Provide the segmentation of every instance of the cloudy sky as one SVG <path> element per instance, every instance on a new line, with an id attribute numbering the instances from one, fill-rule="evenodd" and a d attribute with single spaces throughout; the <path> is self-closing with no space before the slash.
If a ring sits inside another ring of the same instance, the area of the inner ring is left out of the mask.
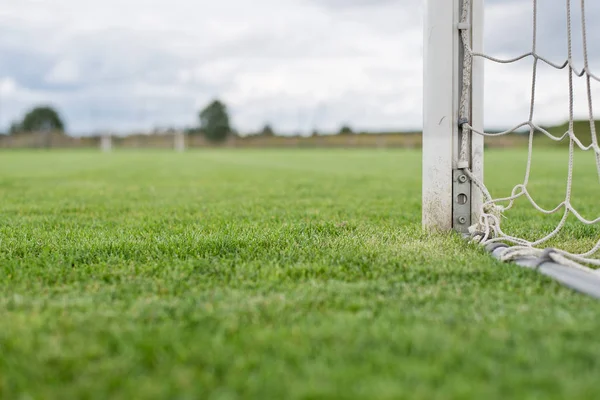
<path id="1" fill-rule="evenodd" d="M 108 129 L 122 132 L 159 126 L 189 126 L 195 124 L 198 109 L 217 96 L 229 105 L 235 126 L 241 131 L 257 130 L 268 121 L 279 131 L 336 130 L 345 122 L 357 129 L 419 129 L 422 119 L 422 40 L 423 0 L 37 0 L 4 0 L 0 12 L 0 130 L 37 103 L 51 103 L 59 109 L 73 135 Z M 531 60 L 526 60 L 510 67 L 486 63 L 486 120 L 489 126 L 508 126 L 527 117 L 531 79 Z M 511 56 L 531 50 L 531 0 L 486 0 L 486 51 L 498 56 Z M 539 24 L 539 51 L 557 62 L 566 58 L 565 0 L 541 0 Z M 567 116 L 567 75 L 541 67 L 538 83 L 538 121 L 558 122 Z M 600 25 L 591 23 L 600 19 L 600 5 L 587 1 L 591 66 L 600 65 Z M 575 59 L 582 65 L 579 2 L 573 2 Z M 585 115 L 585 87 L 577 80 L 577 114 Z M 600 84 L 593 85 L 600 103 Z"/>

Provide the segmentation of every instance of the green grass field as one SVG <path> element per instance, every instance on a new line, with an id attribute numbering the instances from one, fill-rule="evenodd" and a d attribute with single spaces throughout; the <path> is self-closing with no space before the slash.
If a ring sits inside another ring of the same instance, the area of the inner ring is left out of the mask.
<path id="1" fill-rule="evenodd" d="M 4 152 L 0 153 L 0 398 L 13 399 L 324 399 L 459 399 L 559 399 L 596 398 L 600 396 L 600 303 L 563 287 L 531 271 L 493 261 L 485 252 L 453 235 L 426 234 L 420 228 L 420 155 L 419 151 L 217 150 L 177 154 L 170 152 Z M 536 152 L 532 190 L 548 205 L 561 200 L 564 189 L 564 149 Z M 487 152 L 487 181 L 502 195 L 522 178 L 525 153 L 519 149 Z M 575 204 L 591 217 L 599 213 L 600 191 L 591 156 L 576 158 Z M 523 203 L 506 222 L 520 234 L 537 236 L 557 218 L 541 218 Z M 598 227 L 583 228 L 572 220 L 561 239 L 569 249 L 585 248 L 600 236 Z"/>

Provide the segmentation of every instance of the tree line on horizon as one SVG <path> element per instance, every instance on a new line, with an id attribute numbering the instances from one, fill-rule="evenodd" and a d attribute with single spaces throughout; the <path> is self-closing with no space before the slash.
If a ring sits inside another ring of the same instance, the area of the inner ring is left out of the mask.
<path id="1" fill-rule="evenodd" d="M 198 126 L 185 129 L 186 134 L 193 135 L 201 135 L 211 142 L 221 142 L 226 141 L 229 137 L 238 135 L 237 131 L 232 127 L 230 115 L 227 107 L 220 99 L 215 99 L 198 112 Z M 66 133 L 66 125 L 63 118 L 57 110 L 57 109 L 50 105 L 38 105 L 27 111 L 21 120 L 13 122 L 9 128 L 8 135 L 14 135 L 22 133 L 39 132 L 53 132 Z M 266 123 L 260 131 L 249 133 L 249 136 L 278 136 L 271 124 Z M 338 132 L 338 134 L 352 134 L 355 132 L 347 125 L 343 125 Z M 319 131 L 313 130 L 312 135 L 315 136 L 319 135 Z"/>

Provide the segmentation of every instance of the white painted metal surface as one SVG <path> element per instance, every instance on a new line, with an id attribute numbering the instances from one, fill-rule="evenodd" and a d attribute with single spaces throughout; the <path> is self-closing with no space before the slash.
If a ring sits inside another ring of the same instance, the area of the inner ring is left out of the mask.
<path id="1" fill-rule="evenodd" d="M 456 166 L 459 150 L 458 110 L 460 101 L 460 85 L 462 74 L 462 46 L 458 28 L 462 0 L 426 0 L 424 39 L 424 73 L 423 138 L 422 221 L 424 227 L 442 230 L 451 230 L 453 201 L 452 188 L 453 170 Z M 483 60 L 475 57 L 473 68 L 471 122 L 476 129 L 483 129 Z M 483 0 L 472 0 L 472 47 L 475 52 L 483 51 Z M 479 179 L 483 180 L 483 137 L 476 134 L 471 137 L 471 152 L 470 169 Z M 479 191 L 473 184 L 471 201 L 472 207 L 472 223 L 477 220 L 482 199 Z"/>
<path id="2" fill-rule="evenodd" d="M 424 227 L 445 230 L 452 229 L 452 175 L 456 136 L 458 132 L 457 115 L 459 96 L 458 89 L 459 33 L 457 27 L 459 15 L 459 0 L 426 0 L 424 36 L 424 81 L 422 173 L 422 219 Z"/>
<path id="3" fill-rule="evenodd" d="M 484 127 L 484 61 L 480 56 L 473 59 L 472 100 L 471 117 L 472 119 L 471 124 L 477 131 L 483 131 Z M 472 47 L 474 52 L 479 53 L 483 53 L 484 49 L 483 41 L 484 35 L 484 0 L 471 0 L 473 5 L 472 14 Z M 484 182 L 484 137 L 474 133 L 471 137 L 471 172 L 482 182 Z M 483 199 L 481 192 L 472 184 L 471 210 L 472 220 L 473 224 L 477 222 L 480 216 L 480 212 Z"/>

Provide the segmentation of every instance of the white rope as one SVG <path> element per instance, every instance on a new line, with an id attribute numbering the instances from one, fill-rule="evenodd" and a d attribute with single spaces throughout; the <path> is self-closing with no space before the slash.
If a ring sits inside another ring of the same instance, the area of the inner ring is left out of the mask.
<path id="1" fill-rule="evenodd" d="M 470 28 L 460 30 L 464 51 L 462 89 L 459 110 L 459 118 L 461 125 L 459 168 L 463 168 L 474 184 L 482 193 L 484 202 L 481 209 L 480 218 L 470 229 L 473 240 L 486 244 L 502 242 L 513 245 L 501 251 L 501 259 L 508 261 L 523 257 L 540 257 L 546 255 L 556 262 L 596 274 L 596 271 L 583 266 L 582 264 L 600 266 L 600 259 L 592 257 L 600 251 L 600 238 L 589 251 L 579 254 L 574 254 L 556 248 L 548 254 L 540 246 L 557 236 L 564 227 L 570 214 L 582 223 L 588 225 L 600 223 L 600 217 L 591 220 L 583 217 L 572 205 L 573 167 L 574 151 L 576 147 L 584 151 L 591 151 L 595 153 L 597 171 L 600 181 L 600 150 L 595 125 L 591 86 L 591 80 L 600 82 L 600 78 L 590 71 L 589 63 L 585 4 L 585 0 L 581 0 L 582 28 L 584 67 L 578 71 L 574 65 L 572 50 L 573 40 L 571 0 L 566 0 L 568 47 L 568 59 L 560 64 L 554 63 L 537 54 L 537 0 L 533 0 L 533 32 L 532 51 L 511 59 L 501 59 L 473 51 L 470 44 Z M 519 124 L 509 130 L 497 133 L 489 133 L 475 129 L 469 124 L 472 66 L 474 57 L 480 57 L 494 62 L 506 64 L 515 62 L 528 57 L 533 57 L 531 97 L 528 121 Z M 528 155 L 524 179 L 522 183 L 516 185 L 508 197 L 494 199 L 484 184 L 468 170 L 470 141 L 471 133 L 489 137 L 506 135 L 524 127 L 529 127 Z M 553 141 L 569 140 L 568 174 L 564 200 L 553 209 L 545 209 L 536 202 L 528 191 L 528 185 L 532 166 L 533 140 L 535 132 L 540 132 Z M 567 69 L 569 80 L 569 129 L 561 136 L 555 136 L 533 122 L 535 112 L 538 66 L 540 61 L 559 70 Z M 531 241 L 508 234 L 502 230 L 501 223 L 504 212 L 512 208 L 518 198 L 526 198 L 537 211 L 548 215 L 562 212 L 562 217 L 553 231 L 539 239 Z M 591 144 L 586 146 L 574 134 L 574 109 L 573 76 L 585 77 L 587 88 L 587 101 L 591 135 Z M 470 27 L 471 0 L 462 0 L 461 26 Z M 509 203 L 502 207 L 499 203 Z"/>

